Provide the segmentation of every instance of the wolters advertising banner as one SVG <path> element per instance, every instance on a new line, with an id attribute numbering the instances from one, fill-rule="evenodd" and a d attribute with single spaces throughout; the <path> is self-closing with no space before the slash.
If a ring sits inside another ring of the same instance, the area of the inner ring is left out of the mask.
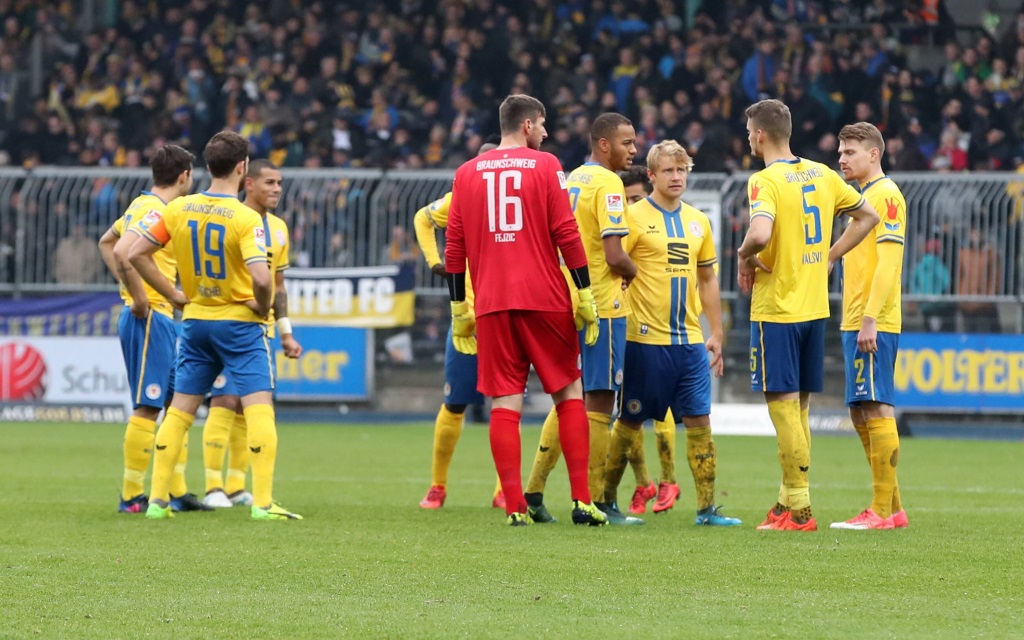
<path id="1" fill-rule="evenodd" d="M 415 278 L 414 265 L 408 264 L 375 267 L 326 269 L 306 269 L 294 268 L 286 271 L 285 283 L 289 300 L 289 315 L 294 325 L 309 325 L 381 328 L 413 325 L 415 300 L 414 296 Z"/>
<path id="2" fill-rule="evenodd" d="M 940 334 L 904 333 L 900 337 L 895 375 L 896 405 L 899 409 L 922 410 L 942 409 L 969 412 L 991 412 L 1020 411 L 1024 406 L 1024 335 Z"/>

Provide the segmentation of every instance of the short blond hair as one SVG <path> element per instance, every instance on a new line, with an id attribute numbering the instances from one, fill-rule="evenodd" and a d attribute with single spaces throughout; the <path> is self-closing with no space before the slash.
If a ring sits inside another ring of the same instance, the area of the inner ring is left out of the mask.
<path id="1" fill-rule="evenodd" d="M 674 140 L 665 140 L 651 147 L 647 155 L 646 163 L 649 170 L 656 171 L 663 160 L 675 160 L 685 167 L 688 172 L 693 169 L 693 160 L 684 147 Z"/>
<path id="2" fill-rule="evenodd" d="M 869 151 L 875 147 L 879 150 L 880 156 L 884 154 L 885 148 L 884 140 L 882 135 L 875 125 L 867 122 L 857 122 L 843 127 L 838 135 L 839 141 L 858 141 L 862 143 L 865 149 Z"/>

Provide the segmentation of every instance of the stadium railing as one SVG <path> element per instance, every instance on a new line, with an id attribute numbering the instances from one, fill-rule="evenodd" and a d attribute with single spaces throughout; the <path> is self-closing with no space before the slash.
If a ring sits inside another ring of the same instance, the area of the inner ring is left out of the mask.
<path id="1" fill-rule="evenodd" d="M 909 205 L 903 290 L 907 301 L 1024 303 L 1024 175 L 1007 173 L 942 174 L 894 174 Z M 92 245 L 140 191 L 149 185 L 150 173 L 147 169 L 71 168 L 40 167 L 33 170 L 0 169 L 0 293 L 12 295 L 113 289 L 113 279 L 102 269 L 82 269 L 97 276 L 84 282 L 56 282 L 54 266 L 61 240 L 70 237 L 76 224 Z M 284 170 L 284 190 L 277 212 L 292 228 L 292 263 L 298 266 L 372 266 L 387 260 L 394 227 L 402 227 L 408 243 L 414 243 L 413 216 L 418 209 L 447 193 L 454 173 L 444 170 L 427 171 L 358 169 Z M 746 175 L 695 174 L 690 177 L 688 189 L 706 195 L 717 193 L 721 204 L 720 230 L 723 295 L 736 298 L 734 249 L 741 243 L 747 223 Z M 968 296 L 957 294 L 960 250 L 966 247 L 972 225 L 999 255 L 998 281 L 991 294 Z M 939 258 L 948 270 L 950 286 L 944 293 L 925 295 L 910 289 L 914 269 L 924 255 L 928 240 L 937 240 Z M 418 293 L 443 295 L 443 282 L 419 259 Z M 195 190 L 203 189 L 208 182 L 205 172 L 196 171 Z M 832 296 L 839 296 L 837 273 L 832 278 Z"/>

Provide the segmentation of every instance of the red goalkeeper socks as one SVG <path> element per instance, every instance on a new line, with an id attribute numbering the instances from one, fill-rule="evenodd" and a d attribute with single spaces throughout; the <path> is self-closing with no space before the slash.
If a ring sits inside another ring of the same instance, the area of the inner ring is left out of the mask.
<path id="1" fill-rule="evenodd" d="M 569 399 L 555 405 L 559 421 L 559 437 L 568 470 L 572 498 L 588 505 L 592 499 L 588 485 L 589 446 L 590 445 L 589 422 L 583 399 Z"/>
<path id="2" fill-rule="evenodd" d="M 497 408 L 491 410 L 490 421 L 490 439 L 492 454 L 505 497 L 507 514 L 527 512 L 527 504 L 523 493 L 521 473 L 521 454 L 520 423 L 521 413 L 507 409 Z"/>

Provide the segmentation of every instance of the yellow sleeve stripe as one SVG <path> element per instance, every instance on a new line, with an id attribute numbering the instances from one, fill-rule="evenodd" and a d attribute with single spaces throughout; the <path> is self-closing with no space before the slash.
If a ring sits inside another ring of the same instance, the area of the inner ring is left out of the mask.
<path id="1" fill-rule="evenodd" d="M 601 236 L 602 238 L 612 236 L 628 236 L 629 232 L 628 228 L 613 228 L 611 229 L 607 229 L 603 232 Z"/>
<path id="2" fill-rule="evenodd" d="M 894 242 L 903 245 L 905 241 L 903 237 L 896 235 L 883 235 L 876 238 L 876 244 L 884 242 Z"/>
<path id="3" fill-rule="evenodd" d="M 427 218 L 434 227 L 436 229 L 440 230 L 445 229 L 439 225 L 434 219 L 432 215 L 429 210 L 429 207 L 426 207 L 422 210 Z"/>
<path id="4" fill-rule="evenodd" d="M 245 260 L 245 264 L 251 264 L 259 262 L 265 262 L 267 257 L 263 256 L 257 256 L 252 258 Z"/>
<path id="5" fill-rule="evenodd" d="M 701 262 L 698 262 L 698 266 L 711 266 L 717 263 L 718 262 L 717 258 L 716 258 Z"/>
<path id="6" fill-rule="evenodd" d="M 277 272 L 281 272 L 286 270 L 288 269 L 290 265 L 285 264 L 280 266 L 276 269 Z"/>
<path id="7" fill-rule="evenodd" d="M 148 231 L 144 231 L 140 232 L 137 227 L 133 227 L 129 230 L 162 247 L 166 245 L 163 244 Z"/>
<path id="8" fill-rule="evenodd" d="M 857 205 L 843 210 L 837 211 L 836 216 L 843 215 L 851 211 L 856 210 L 864 206 L 865 200 L 862 196 L 858 201 Z"/>
<path id="9" fill-rule="evenodd" d="M 766 217 L 773 221 L 775 218 L 775 214 L 771 212 L 763 211 L 759 211 L 752 214 L 750 218 L 752 220 L 758 217 Z"/>

